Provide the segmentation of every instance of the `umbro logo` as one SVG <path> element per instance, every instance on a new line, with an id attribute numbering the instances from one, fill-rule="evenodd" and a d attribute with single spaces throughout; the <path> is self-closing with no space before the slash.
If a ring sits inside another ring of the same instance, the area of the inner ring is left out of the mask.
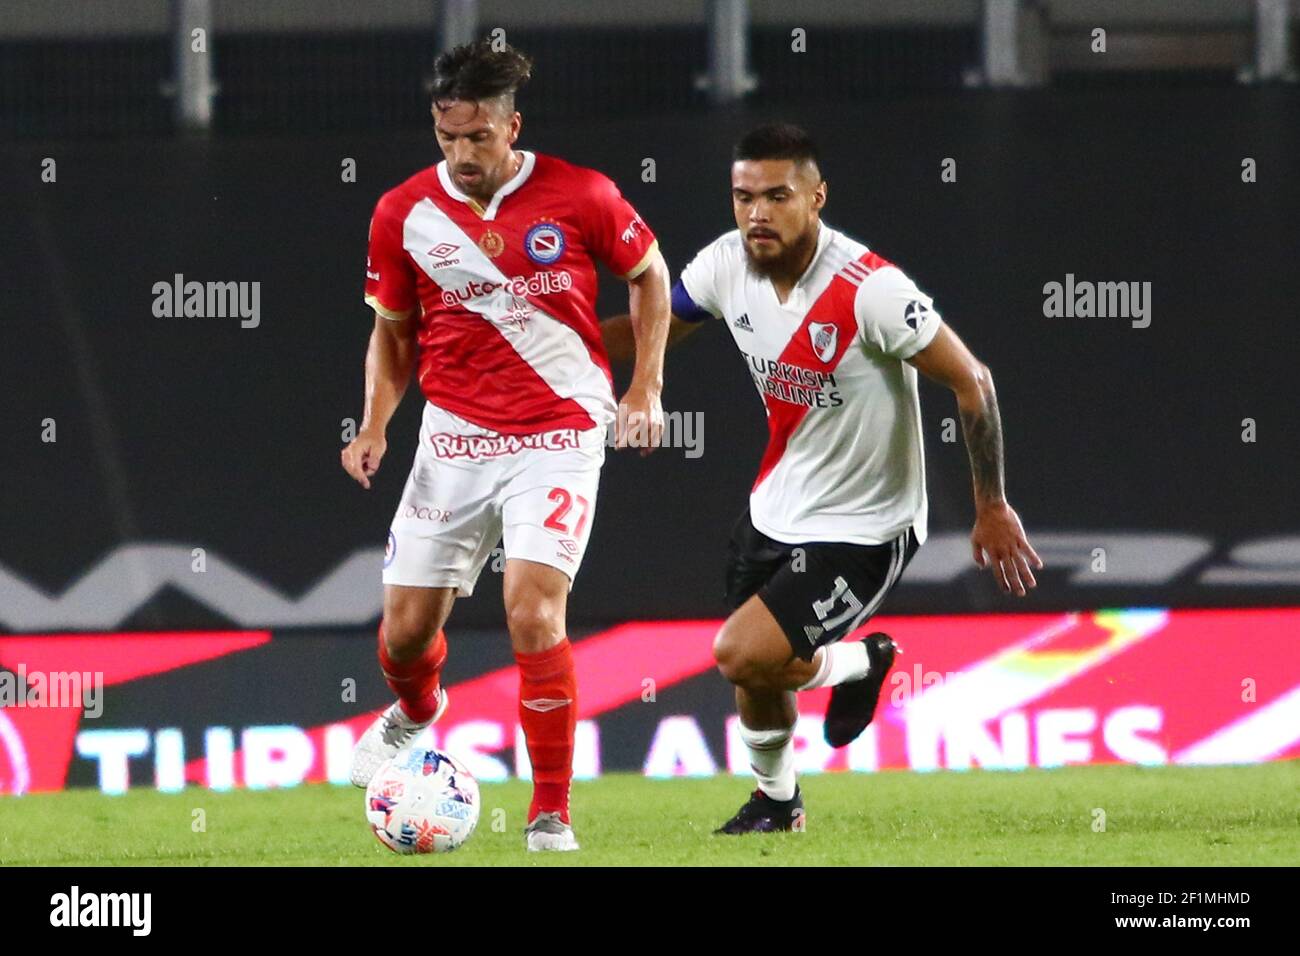
<path id="1" fill-rule="evenodd" d="M 904 313 L 905 320 L 907 325 L 914 330 L 918 328 L 920 324 L 924 322 L 929 315 L 929 311 L 925 305 L 918 301 L 912 301 L 907 306 Z"/>
<path id="2" fill-rule="evenodd" d="M 446 268 L 460 264 L 461 260 L 453 255 L 460 249 L 459 245 L 448 242 L 442 242 L 431 248 L 427 254 L 433 260 L 427 268 L 438 269 Z"/>
<path id="3" fill-rule="evenodd" d="M 753 330 L 750 320 L 747 313 L 743 313 L 737 318 L 733 322 L 734 327 L 742 330 L 752 332 Z"/>

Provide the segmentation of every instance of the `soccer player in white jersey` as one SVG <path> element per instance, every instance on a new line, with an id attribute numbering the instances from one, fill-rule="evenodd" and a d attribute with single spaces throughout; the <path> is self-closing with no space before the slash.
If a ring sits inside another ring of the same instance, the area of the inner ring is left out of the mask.
<path id="1" fill-rule="evenodd" d="M 971 540 L 975 563 L 991 569 L 1001 589 L 1022 596 L 1036 584 L 1031 566 L 1042 567 L 1004 491 L 1001 423 L 990 370 L 975 358 L 906 273 L 820 219 L 828 197 L 814 142 L 800 128 L 779 123 L 754 129 L 737 144 L 730 174 L 736 227 L 700 251 L 673 286 L 670 344 L 712 318 L 724 320 L 765 403 L 770 435 L 745 512 L 732 531 L 726 595 L 733 612 L 714 639 L 718 669 L 734 686 L 743 737 L 758 784 L 749 801 L 717 832 L 729 834 L 801 829 L 804 810 L 794 771 L 792 738 L 798 690 L 833 687 L 824 727 L 826 740 L 836 748 L 850 743 L 868 726 L 897 648 L 889 636 L 878 632 L 859 642 L 837 643 L 875 615 L 927 534 L 927 508 L 917 371 L 952 390 L 960 412 L 973 477 L 976 518 Z M 603 323 L 607 349 L 615 360 L 631 357 L 633 336 L 626 316 Z"/>
<path id="2" fill-rule="evenodd" d="M 366 489 L 386 450 L 385 430 L 414 372 L 426 400 L 418 452 L 390 530 L 383 574 L 384 610 L 378 645 L 379 666 L 398 700 L 374 722 L 354 748 L 351 781 L 364 788 L 384 760 L 394 756 L 446 710 L 449 697 L 439 682 L 448 647 L 442 629 L 456 598 L 470 595 L 483 566 L 504 534 L 504 598 L 508 630 L 520 673 L 518 713 L 532 768 L 533 794 L 525 833 L 528 850 L 577 850 L 569 813 L 569 790 L 578 702 L 574 657 L 565 631 L 566 598 L 590 537 L 607 426 L 617 420 L 617 443 L 654 447 L 664 424 L 660 402 L 664 345 L 669 324 L 668 272 L 650 229 L 606 176 L 555 157 L 514 148 L 522 127 L 514 93 L 530 76 L 531 61 L 516 50 L 482 41 L 445 52 L 435 63 L 433 118 L 445 161 L 418 172 L 380 198 L 371 222 L 365 298 L 376 314 L 366 359 L 364 417 L 356 439 L 342 451 L 342 466 Z M 617 408 L 595 311 L 598 260 L 628 283 L 638 365 L 628 391 Z"/>

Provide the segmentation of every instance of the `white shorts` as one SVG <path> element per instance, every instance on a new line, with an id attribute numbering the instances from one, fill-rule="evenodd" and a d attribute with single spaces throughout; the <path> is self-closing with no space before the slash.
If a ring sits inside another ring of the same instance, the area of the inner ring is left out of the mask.
<path id="1" fill-rule="evenodd" d="M 430 587 L 455 587 L 460 597 L 470 596 L 481 570 L 504 535 L 504 549 L 496 558 L 520 558 L 556 567 L 573 580 L 582 561 L 593 523 L 600 469 L 605 456 L 605 429 L 598 427 L 583 431 L 569 429 L 526 436 L 506 436 L 477 426 L 426 401 L 415 460 L 389 532 L 382 576 L 384 584 Z M 494 570 L 504 570 L 504 560 L 494 563 Z"/>

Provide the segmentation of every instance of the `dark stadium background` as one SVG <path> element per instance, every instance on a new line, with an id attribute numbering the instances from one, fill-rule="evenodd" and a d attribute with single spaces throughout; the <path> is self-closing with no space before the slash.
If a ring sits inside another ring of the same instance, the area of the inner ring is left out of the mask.
<path id="1" fill-rule="evenodd" d="M 708 65 L 704 4 L 672 3 L 634 27 L 629 4 L 576 4 L 557 19 L 505 0 L 482 4 L 480 34 L 500 24 L 510 42 L 536 56 L 536 82 L 520 96 L 524 148 L 555 153 L 610 174 L 656 232 L 673 272 L 731 223 L 727 184 L 730 145 L 748 126 L 777 117 L 803 124 L 820 140 L 830 195 L 825 218 L 908 271 L 994 373 L 1005 426 L 1009 496 L 1050 565 L 1027 601 L 1008 599 L 973 568 L 950 580 L 926 580 L 919 557 L 888 609 L 907 614 L 1079 610 L 1111 606 L 1230 607 L 1295 605 L 1300 582 L 1296 368 L 1300 290 L 1300 98 L 1293 83 L 1241 83 L 1251 52 L 1251 2 L 1039 4 L 1052 25 L 1050 77 L 1030 89 L 975 85 L 981 54 L 977 3 L 827 4 L 806 15 L 755 1 L 749 63 L 759 86 L 740 102 L 715 104 L 694 82 Z M 369 494 L 338 467 L 343 419 L 361 414 L 362 361 L 372 316 L 361 300 L 368 217 L 379 194 L 437 158 L 422 85 L 440 41 L 435 3 L 373 3 L 374 22 L 352 23 L 339 4 L 221 4 L 211 42 L 218 92 L 210 131 L 181 130 L 161 86 L 173 73 L 166 3 L 122 2 L 94 15 L 71 4 L 11 3 L 0 29 L 0 248 L 4 461 L 0 570 L 62 604 L 35 618 L 8 583 L 0 593 L 0 629 L 49 633 L 274 626 L 232 619 L 186 586 L 148 591 L 122 615 L 103 615 L 68 588 L 122 545 L 157 543 L 199 549 L 291 600 L 307 593 L 358 549 L 374 549 L 374 577 L 356 577 L 358 606 L 376 607 L 383 540 L 413 453 L 420 401 L 414 386 L 389 430 L 389 454 Z M 609 454 L 590 548 L 570 604 L 575 636 L 618 621 L 719 617 L 725 540 L 750 487 L 766 436 L 761 404 L 724 328 L 711 327 L 668 356 L 666 410 L 704 414 L 704 456 Z M 928 385 L 923 390 L 932 537 L 967 535 L 973 516 L 964 445 L 939 440 L 953 399 Z M 261 282 L 261 326 L 242 330 L 237 319 L 154 318 L 152 285 L 179 272 L 188 280 Z M 1043 284 L 1078 279 L 1152 283 L 1152 325 L 1135 330 L 1126 318 L 1044 318 Z M 506 664 L 498 576 L 489 570 L 449 625 L 486 635 L 454 650 L 467 674 Z M 345 674 L 370 666 L 374 618 L 275 631 L 336 652 L 346 637 L 353 649 Z M 1141 578 L 1172 545 L 1147 535 L 1180 535 L 1202 546 L 1183 567 Z M 1086 573 L 1091 551 L 1120 535 L 1136 535 L 1137 549 L 1101 574 Z M 1118 68 L 1091 68 L 1086 53 L 1091 23 L 1110 24 Z M 1145 62 L 1121 38 L 1198 51 L 1183 63 Z M 723 684 L 710 675 L 688 705 L 727 710 Z M 606 276 L 601 314 L 625 311 L 624 286 Z M 793 26 L 807 28 L 808 53 L 789 52 Z M 200 678 L 168 699 L 202 702 Z M 1253 560 L 1254 577 L 1209 573 Z M 378 705 L 383 690 L 371 673 L 363 705 Z M 57 184 L 40 181 L 44 158 L 57 160 Z M 343 159 L 356 159 L 356 182 L 339 181 Z M 957 182 L 940 181 L 943 159 L 956 159 Z M 57 422 L 57 442 L 41 441 L 44 419 Z M 1257 182 L 1242 182 L 1243 159 L 1257 163 Z M 89 783 L 93 770 L 76 762 L 71 780 Z M 1256 421 L 1257 441 L 1241 441 L 1245 418 Z M 273 692 L 246 689 L 253 711 Z M 654 159 L 655 182 L 642 181 L 644 159 Z M 1233 551 L 1264 540 L 1272 551 Z"/>

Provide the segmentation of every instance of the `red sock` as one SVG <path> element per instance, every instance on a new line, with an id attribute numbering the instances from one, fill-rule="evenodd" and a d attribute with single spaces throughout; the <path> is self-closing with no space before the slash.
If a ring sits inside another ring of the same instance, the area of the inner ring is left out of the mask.
<path id="1" fill-rule="evenodd" d="M 538 654 L 515 654 L 520 670 L 520 722 L 525 734 L 532 770 L 534 790 L 528 816 L 530 821 L 541 812 L 558 812 L 565 823 L 569 823 L 569 786 L 571 777 L 577 702 L 576 674 L 570 642 L 564 638 L 558 645 Z"/>
<path id="2" fill-rule="evenodd" d="M 389 686 L 399 698 L 402 711 L 413 721 L 421 723 L 431 720 L 437 711 L 440 672 L 447 655 L 447 648 L 444 632 L 440 629 L 422 655 L 412 660 L 399 663 L 391 660 L 383 635 L 383 627 L 380 623 L 378 656 L 385 679 Z"/>

